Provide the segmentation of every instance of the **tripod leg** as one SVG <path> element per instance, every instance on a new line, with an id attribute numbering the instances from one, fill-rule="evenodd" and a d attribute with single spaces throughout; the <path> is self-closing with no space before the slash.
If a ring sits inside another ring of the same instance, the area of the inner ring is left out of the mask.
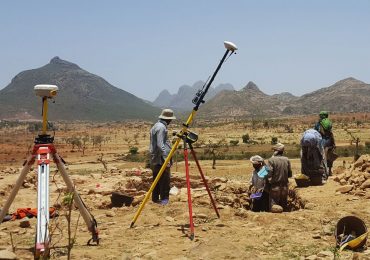
<path id="1" fill-rule="evenodd" d="M 42 255 L 46 257 L 49 253 L 48 249 L 49 245 L 49 232 L 48 228 L 49 222 L 49 183 L 50 161 L 49 159 L 51 151 L 48 146 L 42 147 L 42 146 L 37 149 L 38 178 L 38 185 L 37 192 L 38 196 L 37 209 L 37 227 L 36 238 L 35 255 L 39 256 Z"/>
<path id="2" fill-rule="evenodd" d="M 171 159 L 174 153 L 178 146 L 181 139 L 179 138 L 178 137 L 170 152 L 166 159 L 157 175 L 150 188 L 146 194 L 141 204 L 132 221 L 130 227 L 131 228 L 133 227 L 135 223 L 143 209 L 151 194 L 162 175 L 164 171 Z"/>
<path id="3" fill-rule="evenodd" d="M 35 156 L 33 155 L 31 155 L 24 165 L 16 182 L 14 187 L 13 188 L 9 197 L 2 208 L 2 209 L 0 212 L 0 224 L 1 224 L 11 205 L 20 188 L 20 187 L 23 183 L 24 179 L 25 181 L 26 176 L 35 160 Z"/>
<path id="4" fill-rule="evenodd" d="M 191 231 L 190 235 L 190 239 L 193 240 L 194 238 L 194 225 L 193 221 L 192 202 L 191 194 L 190 179 L 188 162 L 188 150 L 186 146 L 186 142 L 184 142 L 184 155 L 186 174 L 187 189 L 188 201 L 189 215 L 190 225 L 190 231 Z"/>
<path id="5" fill-rule="evenodd" d="M 207 191 L 214 209 L 216 213 L 218 218 L 220 218 L 220 215 L 216 206 L 216 204 L 211 193 L 206 180 L 203 173 L 198 160 L 197 159 L 195 152 L 191 144 L 190 145 L 191 153 L 195 161 L 202 179 Z"/>
<path id="6" fill-rule="evenodd" d="M 74 202 L 75 204 L 78 208 L 87 226 L 89 231 L 92 232 L 92 241 L 97 243 L 98 245 L 99 243 L 97 225 L 96 221 L 91 214 L 87 209 L 81 198 L 75 188 L 71 180 L 66 172 L 65 166 L 64 165 L 60 157 L 56 152 L 54 155 L 54 160 L 57 166 L 57 167 L 61 174 L 63 179 L 67 186 L 69 192 L 73 192 L 74 196 Z M 89 240 L 88 245 L 90 241 L 91 240 Z"/>

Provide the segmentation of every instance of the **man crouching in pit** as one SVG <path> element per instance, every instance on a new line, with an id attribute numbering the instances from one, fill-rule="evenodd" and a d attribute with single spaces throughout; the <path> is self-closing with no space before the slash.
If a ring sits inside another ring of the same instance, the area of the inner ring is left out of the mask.
<path id="1" fill-rule="evenodd" d="M 249 158 L 252 164 L 254 169 L 250 182 L 250 188 L 249 188 L 252 192 L 251 197 L 252 201 L 252 205 L 251 210 L 255 212 L 269 211 L 270 207 L 269 198 L 269 185 L 266 178 L 268 171 L 267 167 L 264 162 L 264 160 L 260 155 L 256 155 Z"/>
<path id="2" fill-rule="evenodd" d="M 291 163 L 287 157 L 283 156 L 284 150 L 284 145 L 280 143 L 273 146 L 273 156 L 268 160 L 268 164 L 269 172 L 267 176 L 268 180 L 270 184 L 270 202 L 271 204 L 270 211 L 274 213 L 278 213 L 283 211 L 287 211 L 288 191 L 288 178 L 292 177 Z"/>

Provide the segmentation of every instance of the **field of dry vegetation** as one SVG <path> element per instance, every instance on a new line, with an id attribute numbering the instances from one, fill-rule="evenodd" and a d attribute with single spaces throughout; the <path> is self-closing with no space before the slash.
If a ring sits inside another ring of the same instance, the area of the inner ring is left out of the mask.
<path id="1" fill-rule="evenodd" d="M 285 144 L 287 153 L 292 162 L 293 174 L 300 174 L 299 144 L 302 133 L 316 122 L 318 116 L 214 122 L 198 121 L 189 129 L 199 135 L 199 141 L 193 145 L 217 202 L 221 217 L 217 218 L 200 179 L 195 163 L 190 161 L 195 227 L 195 238 L 193 242 L 187 236 L 189 218 L 188 214 L 183 153 L 180 146 L 174 157 L 173 173 L 171 186 L 177 186 L 179 193 L 170 197 L 170 204 L 164 207 L 148 201 L 134 228 L 128 228 L 151 182 L 151 173 L 147 167 L 147 151 L 149 144 L 149 132 L 152 122 L 121 122 L 99 123 L 73 122 L 54 122 L 56 148 L 67 163 L 67 170 L 82 198 L 97 220 L 101 239 L 99 246 L 85 246 L 90 235 L 82 219 L 78 217 L 78 209 L 72 212 L 72 229 L 77 235 L 71 251 L 72 259 L 330 259 L 337 257 L 344 259 L 370 259 L 370 250 L 338 252 L 333 233 L 337 222 L 342 216 L 353 215 L 360 217 L 366 224 L 370 224 L 370 187 L 361 186 L 367 178 L 367 161 L 354 166 L 353 155 L 370 154 L 370 113 L 331 115 L 339 158 L 334 164 L 334 174 L 326 185 L 297 189 L 292 178 L 290 200 L 292 212 L 279 214 L 267 213 L 256 213 L 249 211 L 249 200 L 247 188 L 252 170 L 248 158 L 256 153 L 266 158 L 271 157 L 271 143 L 278 141 Z M 0 209 L 7 198 L 18 176 L 22 164 L 32 150 L 34 138 L 40 128 L 40 122 L 12 122 L 0 121 Z M 68 249 L 67 220 L 68 209 L 63 204 L 66 188 L 53 163 L 51 169 L 50 202 L 59 208 L 59 217 L 51 220 L 52 234 L 51 259 L 67 259 Z M 32 218 L 30 227 L 20 227 L 20 220 L 4 222 L 0 226 L 0 250 L 14 250 L 19 259 L 32 259 L 36 220 Z M 33 167 L 11 207 L 10 212 L 23 207 L 36 208 L 36 167 Z M 118 208 L 111 207 L 110 195 L 115 190 L 135 197 L 132 206 Z M 170 124 L 169 133 L 181 128 L 182 120 Z M 351 189 L 342 193 L 337 188 L 352 185 Z M 351 173 L 357 171 L 357 175 L 352 178 Z M 365 180 L 359 183 L 360 176 Z"/>

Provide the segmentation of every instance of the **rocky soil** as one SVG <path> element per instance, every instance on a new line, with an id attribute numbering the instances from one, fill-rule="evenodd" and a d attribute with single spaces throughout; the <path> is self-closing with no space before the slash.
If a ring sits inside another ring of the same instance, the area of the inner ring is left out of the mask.
<path id="1" fill-rule="evenodd" d="M 83 219 L 78 217 L 78 210 L 74 209 L 72 213 L 72 230 L 76 232 L 76 241 L 72 250 L 72 259 L 332 259 L 339 256 L 343 259 L 370 259 L 370 250 L 364 249 L 360 252 L 346 251 L 339 253 L 336 248 L 334 232 L 337 221 L 344 216 L 353 215 L 360 217 L 367 225 L 370 220 L 370 202 L 366 185 L 368 172 L 368 156 L 360 158 L 356 163 L 345 168 L 341 165 L 335 165 L 335 173 L 325 185 L 303 188 L 295 188 L 294 179 L 291 180 L 290 201 L 292 211 L 279 214 L 269 213 L 256 213 L 249 210 L 250 202 L 247 188 L 249 176 L 241 176 L 207 177 L 209 185 L 215 198 L 221 217 L 217 218 L 201 179 L 196 171 L 191 171 L 191 181 L 195 237 L 193 241 L 188 238 L 189 230 L 189 218 L 185 177 L 182 170 L 173 173 L 171 185 L 176 188 L 172 189 L 169 206 L 162 206 L 148 201 L 133 228 L 129 227 L 151 183 L 151 171 L 143 168 L 123 168 L 111 163 L 107 171 L 96 170 L 97 165 L 68 165 L 68 172 L 80 167 L 91 169 L 89 174 L 71 176 L 82 198 L 97 220 L 101 238 L 99 246 L 87 246 L 86 243 L 90 237 Z M 0 226 L 0 251 L 0 256 L 14 253 L 18 259 L 33 259 L 32 249 L 34 245 L 36 219 L 31 218 L 28 225 L 21 224 L 21 220 L 4 222 Z M 52 246 L 51 253 L 52 259 L 67 259 L 67 226 L 66 217 L 68 210 L 63 204 L 66 188 L 62 179 L 55 169 L 51 167 L 51 202 L 58 208 L 59 217 L 51 220 Z M 11 207 L 11 213 L 21 207 L 36 207 L 36 179 L 33 170 L 28 176 Z M 5 202 L 18 175 L 18 167 L 8 167 L 0 171 L 0 206 Z M 111 192 L 118 192 L 134 197 L 131 207 L 111 207 Z M 244 161 L 232 161 L 229 167 L 244 163 L 246 168 L 251 167 Z M 340 189 L 349 185 L 353 186 L 347 193 Z M 293 167 L 299 168 L 299 160 L 292 160 Z"/>

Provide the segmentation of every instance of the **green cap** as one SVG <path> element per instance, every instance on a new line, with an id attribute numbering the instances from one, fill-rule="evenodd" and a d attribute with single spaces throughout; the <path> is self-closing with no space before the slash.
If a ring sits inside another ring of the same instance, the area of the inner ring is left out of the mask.
<path id="1" fill-rule="evenodd" d="M 327 111 L 320 111 L 319 115 L 321 119 L 328 118 L 329 115 Z"/>

